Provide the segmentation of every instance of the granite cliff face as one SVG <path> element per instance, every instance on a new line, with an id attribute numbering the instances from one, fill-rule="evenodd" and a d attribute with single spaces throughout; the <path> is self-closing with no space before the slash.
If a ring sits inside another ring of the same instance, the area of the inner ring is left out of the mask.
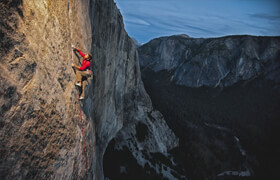
<path id="1" fill-rule="evenodd" d="M 280 146 L 279 142 L 280 114 L 280 78 L 280 37 L 233 36 L 207 39 L 196 39 L 180 35 L 168 37 L 157 38 L 138 48 L 142 74 L 142 80 L 155 108 L 161 112 L 169 126 L 180 140 L 179 148 L 174 155 L 180 157 L 182 166 L 186 169 L 186 177 L 193 179 L 272 179 L 279 177 L 278 168 Z"/>
<path id="2" fill-rule="evenodd" d="M 77 42 L 82 49 L 90 52 L 92 43 L 91 29 L 89 18 L 88 0 L 81 3 L 77 1 L 14 1 L 1 1 L 1 76 L 1 131 L 1 160 L 0 169 L 1 179 L 81 179 L 86 177 L 86 172 L 90 172 L 90 168 L 94 163 L 94 137 L 90 137 L 94 130 L 90 117 L 83 113 L 86 142 L 88 169 L 85 168 L 85 160 L 83 152 L 81 126 L 79 116 L 78 96 L 73 83 L 74 74 L 71 66 L 72 58 L 77 64 L 77 60 L 72 57 L 71 43 Z"/>
<path id="3" fill-rule="evenodd" d="M 148 152 L 156 152 L 165 153 L 178 145 L 178 140 L 166 124 L 161 114 L 153 109 L 150 99 L 144 89 L 141 77 L 137 51 L 132 39 L 125 32 L 121 14 L 112 0 L 92 1 L 93 12 L 92 16 L 93 28 L 93 55 L 96 62 L 94 66 L 95 72 L 94 89 L 91 93 L 92 105 L 91 115 L 94 119 L 96 130 L 97 172 L 99 178 L 102 176 L 103 158 L 108 143 L 114 138 L 116 143 L 114 149 L 120 150 L 126 147 L 136 160 L 138 164 L 142 164 L 145 158 L 141 155 L 143 151 Z M 136 137 L 143 130 L 137 131 L 136 127 L 140 125 L 146 130 L 142 140 Z M 107 163 L 111 164 L 115 163 L 112 159 Z M 121 171 L 119 166 L 116 171 Z"/>
<path id="4" fill-rule="evenodd" d="M 103 179 L 103 156 L 109 142 L 114 138 L 118 149 L 129 147 L 130 152 L 140 165 L 145 158 L 137 156 L 143 151 L 164 153 L 178 145 L 178 141 L 174 134 L 167 126 L 161 114 L 152 108 L 151 102 L 142 85 L 137 54 L 132 41 L 124 30 L 122 17 L 113 0 L 92 0 L 78 1 L 74 0 L 52 1 L 25 0 L 21 1 L 7 0 L 0 3 L 0 32 L 1 42 L 0 47 L 1 63 L 0 82 L 1 86 L 0 103 L 1 107 L 0 116 L 1 151 L 0 172 L 1 179 L 86 179 L 86 177 L 97 179 Z M 86 147 L 86 157 L 83 151 L 83 140 L 79 110 L 78 93 L 73 83 L 75 75 L 71 66 L 72 61 L 78 64 L 79 60 L 71 50 L 72 43 L 83 51 L 93 54 L 93 64 L 94 78 L 87 80 L 89 84 L 86 91 L 86 100 L 81 103 Z M 137 126 L 139 122 L 146 131 L 144 135 L 137 139 Z M 85 165 L 87 160 L 87 170 Z"/>
<path id="5" fill-rule="evenodd" d="M 165 37 L 155 39 L 144 45 L 139 48 L 139 52 L 141 61 L 141 66 L 145 68 L 146 66 L 156 72 L 163 70 L 168 70 L 171 74 L 171 80 L 175 82 L 176 84 L 191 87 L 196 87 L 207 86 L 211 87 L 224 86 L 230 86 L 242 80 L 247 80 L 257 78 L 261 73 L 268 79 L 270 79 L 278 83 L 280 82 L 279 69 L 280 65 L 279 61 L 280 51 L 280 37 L 265 37 L 243 36 L 231 36 L 218 38 L 202 39 L 197 39 L 182 35 L 177 36 Z"/>

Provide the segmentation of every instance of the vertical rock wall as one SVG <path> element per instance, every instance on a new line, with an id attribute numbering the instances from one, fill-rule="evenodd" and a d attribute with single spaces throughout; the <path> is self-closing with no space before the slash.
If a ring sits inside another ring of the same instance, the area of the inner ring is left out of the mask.
<path id="1" fill-rule="evenodd" d="M 113 0 L 63 0 L 59 1 L 45 0 L 26 0 L 20 1 L 8 0 L 0 3 L 0 30 L 1 44 L 0 55 L 1 59 L 0 70 L 0 79 L 1 89 L 0 96 L 1 116 L 0 125 L 1 144 L 0 179 L 86 179 L 86 174 L 95 179 L 103 179 L 103 156 L 107 146 L 111 139 L 116 137 L 118 148 L 129 146 L 132 151 L 164 152 L 178 145 L 178 141 L 173 133 L 167 126 L 159 112 L 153 110 L 151 102 L 143 87 L 140 74 L 137 52 L 132 41 L 125 31 L 121 15 Z M 83 124 L 86 142 L 87 170 L 85 166 L 85 158 L 83 152 L 83 140 L 79 112 L 78 95 L 73 83 L 75 75 L 71 66 L 72 61 L 78 64 L 78 58 L 72 53 L 71 44 L 75 45 L 85 52 L 91 52 L 94 60 L 92 64 L 94 77 L 88 81 L 89 85 L 86 90 L 86 99 L 82 104 Z M 145 140 L 136 138 L 136 126 L 140 121 L 143 126 L 147 126 Z"/>
<path id="2" fill-rule="evenodd" d="M 43 0 L 32 0 L 16 1 L 8 0 L 0 2 L 0 8 L 1 24 L 0 29 L 1 41 L 0 58 L 1 56 L 0 73 L 1 94 L 0 98 L 1 114 L 0 136 L 1 140 L 0 153 L 1 158 L 0 165 L 0 179 L 81 179 L 86 177 L 85 159 L 83 152 L 81 126 L 79 114 L 79 107 L 77 93 L 73 83 L 74 73 L 71 67 L 72 60 L 77 64 L 77 57 L 72 55 L 71 44 L 78 45 L 84 52 L 90 52 L 92 43 L 91 28 L 89 17 L 89 0 L 78 1 L 66 0 L 61 1 Z M 90 138 L 93 128 L 90 120 L 83 112 L 87 154 L 88 172 L 93 162 L 93 150 L 94 137 Z"/>
<path id="3" fill-rule="evenodd" d="M 93 12 L 91 17 L 93 30 L 93 56 L 95 60 L 94 71 L 95 72 L 94 87 L 94 91 L 89 91 L 93 104 L 91 112 L 95 123 L 96 129 L 97 174 L 98 178 L 103 178 L 103 155 L 111 139 L 116 138 L 118 148 L 125 146 L 129 148 L 135 156 L 139 164 L 142 159 L 137 158 L 136 151 L 143 150 L 150 152 L 165 152 L 178 144 L 178 141 L 173 133 L 168 127 L 159 112 L 153 110 L 151 102 L 144 88 L 141 78 L 138 56 L 136 49 L 133 42 L 126 32 L 124 28 L 122 17 L 113 0 L 93 0 L 92 4 Z M 136 125 L 140 122 L 147 126 L 147 137 L 144 142 L 139 142 L 136 137 Z"/>

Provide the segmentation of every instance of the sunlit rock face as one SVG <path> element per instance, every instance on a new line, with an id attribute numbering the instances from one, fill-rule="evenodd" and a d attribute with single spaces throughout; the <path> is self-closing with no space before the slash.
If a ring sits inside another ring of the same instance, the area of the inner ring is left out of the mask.
<path id="1" fill-rule="evenodd" d="M 54 1 L 48 0 L 28 0 L 18 1 L 8 0 L 0 2 L 0 48 L 1 65 L 0 78 L 1 89 L 0 93 L 0 121 L 1 147 L 0 175 L 1 179 L 84 179 L 88 178 L 103 179 L 103 155 L 110 140 L 117 136 L 116 142 L 119 148 L 133 145 L 137 151 L 157 152 L 164 153 L 177 146 L 178 141 L 174 134 L 167 126 L 160 113 L 154 110 L 150 100 L 143 87 L 140 75 L 138 57 L 133 42 L 124 30 L 122 17 L 113 0 L 87 0 L 83 1 L 71 0 Z M 72 43 L 86 53 L 91 53 L 93 57 L 92 67 L 94 74 L 93 78 L 88 80 L 89 85 L 86 90 L 86 99 L 81 104 L 85 142 L 86 157 L 83 151 L 83 140 L 78 98 L 78 93 L 73 82 L 75 75 L 71 66 L 72 61 L 78 65 L 79 59 L 71 50 Z M 136 125 L 140 122 L 147 127 L 143 139 L 138 140 L 136 136 Z"/>
<path id="2" fill-rule="evenodd" d="M 83 113 L 86 144 L 88 169 L 86 169 L 83 151 L 81 127 L 79 113 L 78 95 L 73 83 L 75 75 L 71 66 L 72 60 L 77 63 L 77 59 L 72 55 L 71 44 L 77 44 L 84 51 L 90 52 L 92 43 L 91 26 L 89 16 L 89 1 L 80 2 L 76 1 L 39 1 L 35 0 L 21 1 L 8 0 L 0 2 L 1 24 L 0 30 L 1 36 L 1 63 L 0 68 L 1 98 L 0 102 L 1 108 L 1 152 L 0 173 L 1 179 L 81 179 L 86 177 L 86 171 L 90 172 L 90 168 L 93 163 L 93 152 L 94 137 L 89 138 L 94 131 L 90 117 Z"/>
<path id="3" fill-rule="evenodd" d="M 278 68 L 280 67 L 279 59 L 280 53 L 280 37 L 265 37 L 243 36 L 231 36 L 219 38 L 199 39 L 181 36 L 174 36 L 158 38 L 153 40 L 139 48 L 139 53 L 141 61 L 141 67 L 151 69 L 156 72 L 163 70 L 168 70 L 171 74 L 171 81 L 174 81 L 176 84 L 191 87 L 196 87 L 207 86 L 211 87 L 224 86 L 230 86 L 239 81 L 251 79 L 257 77 L 261 74 L 264 74 L 266 78 L 279 83 L 280 81 Z"/>

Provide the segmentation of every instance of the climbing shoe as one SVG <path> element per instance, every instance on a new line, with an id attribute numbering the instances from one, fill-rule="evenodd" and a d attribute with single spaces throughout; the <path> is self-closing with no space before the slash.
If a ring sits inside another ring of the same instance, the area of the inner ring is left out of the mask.
<path id="1" fill-rule="evenodd" d="M 85 98 L 82 96 L 78 99 L 83 100 Z"/>
<path id="2" fill-rule="evenodd" d="M 75 85 L 81 87 L 81 83 L 77 83 L 76 81 Z"/>

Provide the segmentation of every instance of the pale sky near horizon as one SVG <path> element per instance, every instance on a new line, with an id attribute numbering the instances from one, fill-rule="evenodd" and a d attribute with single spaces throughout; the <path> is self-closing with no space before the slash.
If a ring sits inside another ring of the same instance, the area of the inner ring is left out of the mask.
<path id="1" fill-rule="evenodd" d="M 115 1 L 123 16 L 126 30 L 130 36 L 134 38 L 141 43 L 145 43 L 154 38 L 178 34 L 186 34 L 192 37 L 199 38 L 217 37 L 229 35 L 235 35 L 244 34 L 260 36 L 280 36 L 280 0 L 115 0 Z"/>

